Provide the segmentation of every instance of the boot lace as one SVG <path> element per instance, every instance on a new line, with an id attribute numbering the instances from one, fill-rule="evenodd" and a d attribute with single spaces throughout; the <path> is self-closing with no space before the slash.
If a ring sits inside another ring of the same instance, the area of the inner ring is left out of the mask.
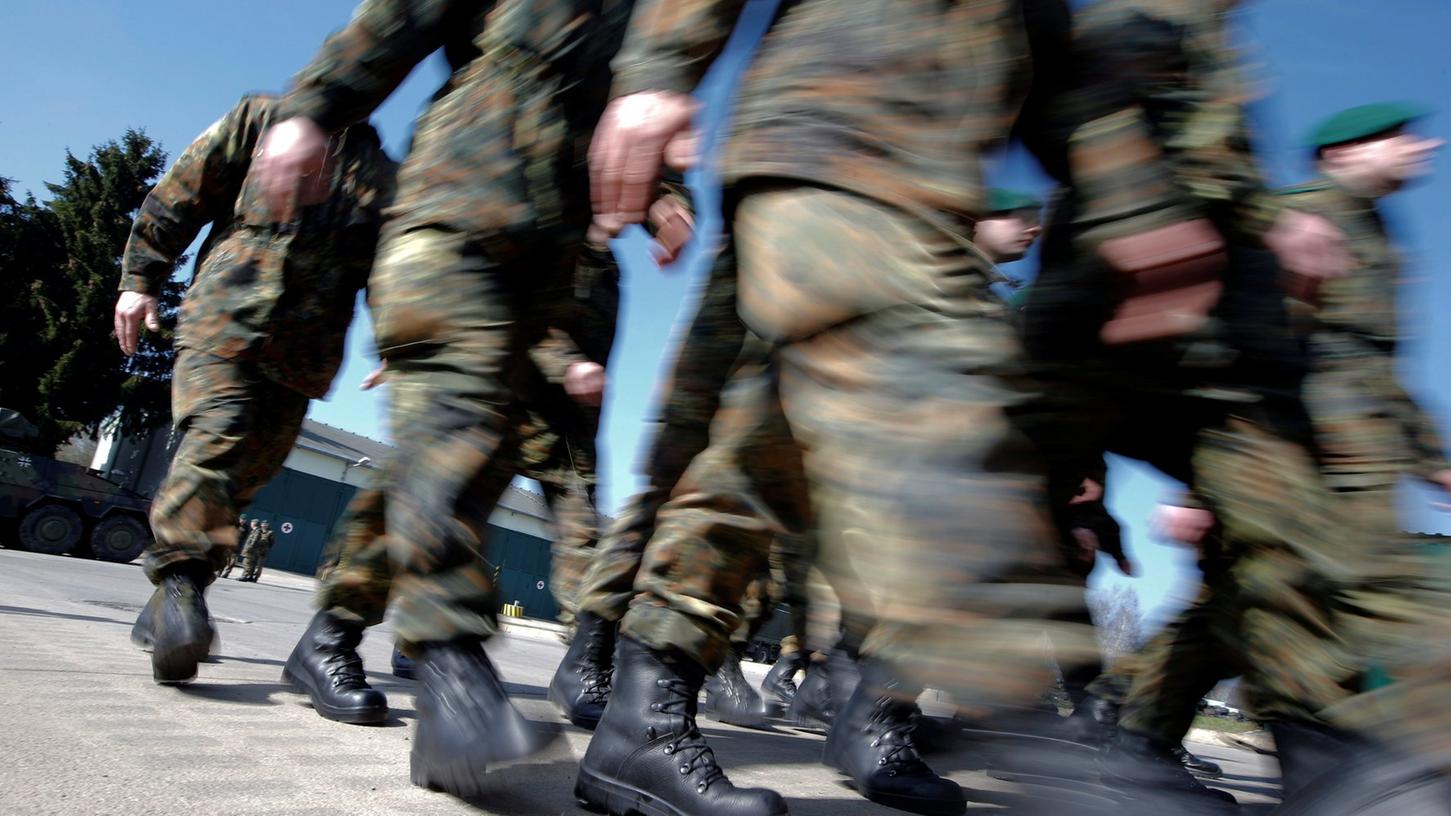
<path id="1" fill-rule="evenodd" d="M 697 781 L 696 790 L 703 795 L 713 783 L 727 779 L 724 772 L 716 762 L 712 750 L 698 729 L 693 709 L 694 689 L 687 683 L 675 679 L 657 680 L 657 685 L 672 693 L 665 702 L 652 706 L 657 712 L 682 716 L 685 729 L 666 745 L 663 750 L 668 755 L 679 756 L 679 773 L 686 776 L 698 771 L 703 772 Z"/>
<path id="2" fill-rule="evenodd" d="M 354 690 L 366 687 L 367 685 L 361 657 L 353 649 L 334 649 L 329 652 L 323 663 L 326 672 L 337 690 Z"/>
<path id="3" fill-rule="evenodd" d="M 612 688 L 612 667 L 606 668 L 609 651 L 609 644 L 603 634 L 592 629 L 588 634 L 585 649 L 586 659 L 585 664 L 578 669 L 582 677 L 583 685 L 583 693 L 592 704 L 603 705 L 608 703 Z"/>
<path id="4" fill-rule="evenodd" d="M 917 726 L 910 716 L 912 706 L 890 697 L 881 697 L 876 700 L 872 713 L 864 727 L 865 731 L 875 734 L 871 746 L 886 748 L 877 762 L 891 775 L 931 773 L 917 752 L 912 736 Z"/>

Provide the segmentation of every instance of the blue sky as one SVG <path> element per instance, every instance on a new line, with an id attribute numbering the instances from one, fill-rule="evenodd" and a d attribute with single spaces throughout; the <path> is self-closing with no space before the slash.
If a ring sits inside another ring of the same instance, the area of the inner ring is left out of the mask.
<path id="1" fill-rule="evenodd" d="M 0 86 L 0 174 L 44 198 L 44 182 L 59 179 L 66 147 L 79 154 L 133 126 L 143 128 L 174 156 L 248 90 L 279 90 L 316 50 L 325 35 L 348 20 L 354 0 L 251 0 L 246 3 L 198 3 L 190 0 L 49 0 L 44 3 L 0 3 L 0 49 L 11 80 Z M 1439 0 L 1248 0 L 1239 16 L 1241 41 L 1267 99 L 1255 109 L 1258 137 L 1267 170 L 1275 183 L 1291 183 L 1310 173 L 1299 139 L 1315 120 L 1346 106 L 1385 99 L 1416 99 L 1451 113 L 1451 56 L 1444 39 L 1451 26 L 1451 3 Z M 635 489 L 637 451 L 670 339 L 688 312 L 705 269 L 699 251 L 693 251 L 664 275 L 656 270 L 637 235 L 616 245 L 625 267 L 625 303 L 606 412 L 604 506 L 613 509 Z M 1451 372 L 1431 350 L 1451 348 L 1451 322 L 1439 317 L 1451 309 L 1451 169 L 1442 155 L 1433 180 L 1394 197 L 1386 204 L 1413 272 L 1403 291 L 1403 315 L 1416 338 L 1408 344 L 1402 372 L 1412 390 L 1437 404 L 1451 404 Z M 1169 484 L 1143 468 L 1114 464 L 1109 501 L 1125 525 L 1143 571 L 1133 583 L 1150 618 L 1171 613 L 1194 587 L 1191 555 L 1150 540 L 1143 521 Z M 363 319 L 350 333 L 348 359 L 329 401 L 314 403 L 312 418 L 382 439 L 384 395 L 360 393 L 357 385 L 373 364 L 371 336 Z M 402 157 L 415 115 L 445 75 L 437 57 L 423 64 L 374 117 L 392 154 Z M 708 124 L 725 113 L 724 97 L 753 37 L 739 36 L 704 90 Z M 1045 183 L 1023 156 L 1012 152 L 994 162 L 989 173 L 1000 184 L 1037 189 Z M 1451 522 L 1426 507 L 1428 494 L 1413 488 L 1406 495 L 1407 522 L 1418 529 L 1451 533 Z M 751 0 L 741 28 L 761 28 L 773 1 Z M 1442 137 L 1451 132 L 1445 112 L 1425 124 Z M 1095 582 L 1120 581 L 1106 565 L 1095 574 Z M 1007 271 L 1028 275 L 1031 259 Z"/>

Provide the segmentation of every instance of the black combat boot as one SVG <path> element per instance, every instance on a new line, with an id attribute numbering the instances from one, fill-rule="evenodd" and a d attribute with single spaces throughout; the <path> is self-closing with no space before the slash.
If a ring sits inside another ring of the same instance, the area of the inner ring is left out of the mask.
<path id="1" fill-rule="evenodd" d="M 391 669 L 394 676 L 404 679 L 417 679 L 417 669 L 415 661 L 402 652 L 396 645 L 392 651 L 391 662 Z"/>
<path id="2" fill-rule="evenodd" d="M 356 650 L 362 638 L 364 627 L 324 611 L 319 611 L 287 660 L 281 678 L 295 691 L 309 696 L 315 710 L 326 719 L 353 724 L 376 724 L 388 719 L 388 705 L 385 695 L 369 686 L 364 675 L 362 661 Z"/>
<path id="3" fill-rule="evenodd" d="M 1235 798 L 1227 792 L 1206 787 L 1185 769 L 1172 752 L 1172 746 L 1161 745 L 1146 737 L 1120 729 L 1111 739 L 1100 760 L 1101 776 L 1104 783 L 1129 802 L 1140 805 L 1132 813 L 1161 813 L 1173 811 L 1185 814 L 1205 814 L 1236 813 L 1238 809 Z"/>
<path id="4" fill-rule="evenodd" d="M 769 712 L 765 702 L 744 676 L 741 667 L 741 646 L 733 643 L 720 669 L 706 683 L 707 696 L 704 710 L 720 721 L 744 727 L 756 727 L 764 724 Z"/>
<path id="5" fill-rule="evenodd" d="M 152 608 L 151 639 L 153 674 L 155 682 L 166 685 L 187 683 L 196 677 L 198 665 L 208 654 L 214 635 L 204 597 L 205 580 L 198 580 L 197 573 L 185 566 L 166 572 L 147 607 Z"/>
<path id="6" fill-rule="evenodd" d="M 1070 741 L 1093 747 L 1102 747 L 1107 743 L 1116 727 L 1119 707 L 1115 704 L 1092 695 L 1088 695 L 1075 705 L 1073 713 L 1064 721 L 1063 736 Z"/>
<path id="7" fill-rule="evenodd" d="M 576 631 L 568 649 L 550 683 L 548 694 L 549 700 L 556 705 L 571 723 L 587 730 L 595 730 L 610 698 L 615 642 L 616 624 L 591 613 L 581 612 L 576 619 Z"/>
<path id="8" fill-rule="evenodd" d="M 609 704 L 581 762 L 574 795 L 585 808 L 618 816 L 639 813 L 655 816 L 782 816 L 788 812 L 784 800 L 772 790 L 736 788 L 716 763 L 710 747 L 696 725 L 696 700 L 706 674 L 701 666 L 679 654 L 654 651 L 627 637 L 620 637 L 617 650 L 614 687 Z"/>
<path id="9" fill-rule="evenodd" d="M 959 814 L 965 811 L 966 799 L 962 789 L 954 782 L 937 775 L 921 759 L 914 740 L 914 717 L 920 713 L 914 701 L 915 695 L 881 666 L 873 666 L 863 673 L 851 697 L 838 711 L 824 750 L 823 762 L 851 777 L 859 793 L 869 800 L 886 806 L 922 814 Z"/>
<path id="10" fill-rule="evenodd" d="M 1184 768 L 1194 775 L 1205 779 L 1219 779 L 1222 775 L 1222 768 L 1218 764 L 1194 755 L 1182 746 L 1170 750 L 1171 752 Z"/>
<path id="11" fill-rule="evenodd" d="M 834 714 L 830 673 L 827 662 L 808 661 L 804 677 L 786 713 L 786 717 L 802 726 L 808 726 L 814 722 L 830 726 Z"/>
<path id="12" fill-rule="evenodd" d="M 146 652 L 152 651 L 154 636 L 154 620 L 156 611 L 160 604 L 161 596 L 160 592 L 154 592 L 147 604 L 143 607 L 130 633 L 130 640 L 135 647 Z M 221 647 L 220 633 L 212 620 L 213 635 L 208 654 L 215 654 L 219 652 Z"/>
<path id="13" fill-rule="evenodd" d="M 805 666 L 804 654 L 798 651 L 791 654 L 779 657 L 764 679 L 762 685 L 762 691 L 766 697 L 784 708 L 789 708 L 798 690 L 795 680 L 795 674 Z"/>
<path id="14" fill-rule="evenodd" d="M 1420 757 L 1406 754 L 1373 742 L 1315 724 L 1270 723 L 1282 767 L 1283 804 L 1275 813 L 1292 816 L 1451 816 L 1451 778 Z"/>
<path id="15" fill-rule="evenodd" d="M 413 784 L 464 798 L 479 797 L 484 791 L 483 775 L 489 763 L 519 759 L 543 749 L 558 735 L 558 729 L 528 720 L 513 706 L 479 638 L 467 637 L 448 641 L 419 644 L 420 657 L 417 663 L 420 684 L 415 701 L 417 718 L 410 759 Z"/>

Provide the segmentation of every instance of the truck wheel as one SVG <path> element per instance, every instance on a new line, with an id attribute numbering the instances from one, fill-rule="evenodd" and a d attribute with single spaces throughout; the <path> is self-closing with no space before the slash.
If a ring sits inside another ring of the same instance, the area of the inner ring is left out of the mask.
<path id="1" fill-rule="evenodd" d="M 32 552 L 59 555 L 68 553 L 75 549 L 80 542 L 84 531 L 84 525 L 78 514 L 65 505 L 50 504 L 32 508 L 22 520 L 18 532 L 20 543 L 23 548 Z"/>
<path id="2" fill-rule="evenodd" d="M 150 532 L 146 524 L 133 516 L 125 515 L 112 515 L 97 523 L 90 536 L 90 548 L 94 557 L 99 560 L 121 563 L 126 563 L 139 556 L 151 540 Z"/>

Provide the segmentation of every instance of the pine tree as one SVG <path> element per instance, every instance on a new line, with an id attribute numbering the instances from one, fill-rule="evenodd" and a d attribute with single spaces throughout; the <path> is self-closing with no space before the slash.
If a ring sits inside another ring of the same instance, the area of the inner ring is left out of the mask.
<path id="1" fill-rule="evenodd" d="M 25 283 L 28 343 L 5 342 L 0 365 L 25 367 L 13 359 L 22 354 L 32 357 L 34 367 L 32 399 L 6 393 L 0 404 L 23 412 L 37 425 L 52 449 L 78 433 L 95 434 L 106 422 L 117 422 L 124 432 L 140 431 L 165 423 L 169 417 L 169 377 L 173 358 L 172 335 L 184 285 L 171 281 L 161 293 L 161 314 L 165 330 L 159 334 L 144 333 L 139 354 L 127 360 L 119 351 L 113 333 L 113 315 L 122 256 L 134 215 L 165 166 L 166 157 L 161 148 L 140 131 L 128 130 L 121 139 L 98 146 L 84 162 L 68 152 L 63 182 L 47 186 L 53 197 L 42 209 L 27 201 L 34 230 L 42 230 L 58 252 L 45 252 L 7 269 L 4 276 Z"/>

